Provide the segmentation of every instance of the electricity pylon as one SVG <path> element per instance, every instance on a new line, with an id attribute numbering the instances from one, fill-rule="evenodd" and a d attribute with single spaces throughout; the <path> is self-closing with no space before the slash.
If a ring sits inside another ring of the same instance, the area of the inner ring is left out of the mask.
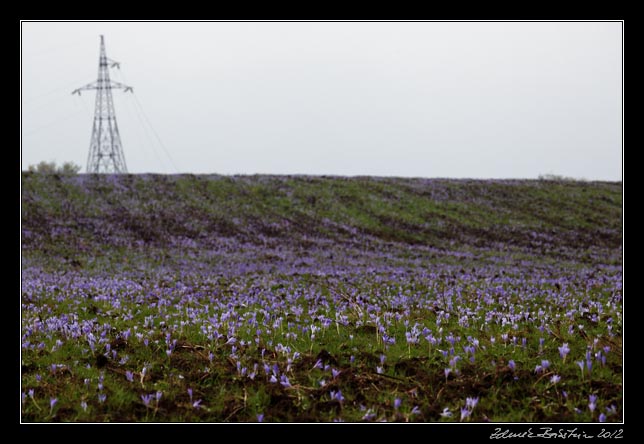
<path id="1" fill-rule="evenodd" d="M 127 173 L 127 169 L 117 123 L 112 94 L 112 89 L 124 89 L 124 92 L 133 91 L 132 87 L 110 80 L 109 67 L 121 68 L 119 63 L 107 58 L 105 49 L 104 36 L 101 34 L 98 77 L 97 81 L 93 82 L 73 91 L 72 95 L 76 93 L 80 95 L 82 90 L 96 90 L 95 112 L 87 164 L 87 173 Z"/>

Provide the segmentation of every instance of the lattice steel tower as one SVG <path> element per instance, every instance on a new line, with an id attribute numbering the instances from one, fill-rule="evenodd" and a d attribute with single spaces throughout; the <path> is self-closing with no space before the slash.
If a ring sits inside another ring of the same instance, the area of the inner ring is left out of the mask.
<path id="1" fill-rule="evenodd" d="M 124 92 L 133 91 L 132 87 L 110 80 L 109 67 L 119 68 L 119 63 L 107 58 L 105 49 L 104 36 L 101 34 L 98 77 L 96 81 L 77 89 L 71 92 L 80 94 L 82 90 L 96 90 L 95 112 L 87 164 L 87 173 L 127 173 L 127 169 L 117 123 L 112 94 L 112 89 L 124 89 Z"/>

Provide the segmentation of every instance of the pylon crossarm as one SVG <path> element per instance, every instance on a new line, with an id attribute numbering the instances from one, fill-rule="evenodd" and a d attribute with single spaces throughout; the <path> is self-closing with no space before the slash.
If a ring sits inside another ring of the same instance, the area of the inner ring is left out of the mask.
<path id="1" fill-rule="evenodd" d="M 111 81 L 108 87 L 110 87 L 113 89 L 124 89 L 124 92 L 130 91 L 133 92 L 133 87 L 119 83 L 120 82 Z"/>
<path id="2" fill-rule="evenodd" d="M 109 83 L 105 82 L 93 82 L 75 90 L 71 93 L 80 95 L 81 91 L 88 90 L 94 90 L 103 88 L 108 89 L 124 89 L 125 92 L 129 91 L 133 92 L 133 87 L 114 81 L 110 81 Z"/>
<path id="3" fill-rule="evenodd" d="M 115 68 L 120 69 L 120 62 L 116 61 L 106 57 L 106 60 L 111 63 L 111 68 Z"/>
<path id="4" fill-rule="evenodd" d="M 85 90 L 89 90 L 98 89 L 98 82 L 93 82 L 91 83 L 86 85 L 82 87 L 76 89 L 72 91 L 71 95 L 76 94 L 81 95 L 81 91 Z"/>

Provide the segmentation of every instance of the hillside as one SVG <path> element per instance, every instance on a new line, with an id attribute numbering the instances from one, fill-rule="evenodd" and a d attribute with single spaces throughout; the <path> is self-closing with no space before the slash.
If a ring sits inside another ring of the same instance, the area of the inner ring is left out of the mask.
<path id="1" fill-rule="evenodd" d="M 130 175 L 116 176 L 61 176 L 24 173 L 22 187 L 22 231 L 23 253 L 45 250 L 54 255 L 73 257 L 107 249 L 175 248 L 202 250 L 224 248 L 232 243 L 299 251 L 332 245 L 341 248 L 411 250 L 428 249 L 436 255 L 449 251 L 482 254 L 491 250 L 535 253 L 558 260 L 568 259 L 586 262 L 621 262 L 622 196 L 621 183 L 521 180 L 460 180 L 357 177 L 257 176 Z"/>
<path id="2" fill-rule="evenodd" d="M 21 337 L 21 419 L 27 422 L 259 422 L 379 422 L 383 421 L 564 422 L 622 422 L 623 415 L 622 183 L 275 176 L 198 176 L 182 175 L 62 176 L 25 173 L 22 180 Z"/>

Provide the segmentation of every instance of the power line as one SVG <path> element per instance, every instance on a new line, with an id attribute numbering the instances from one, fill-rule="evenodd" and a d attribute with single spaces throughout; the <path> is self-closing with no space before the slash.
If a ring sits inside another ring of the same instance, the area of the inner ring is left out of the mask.
<path id="1" fill-rule="evenodd" d="M 84 79 L 79 80 L 67 83 L 64 85 L 56 87 L 43 93 L 39 94 L 29 97 L 23 97 L 22 100 L 23 104 L 31 103 L 32 102 L 37 101 L 45 97 L 52 95 L 52 94 L 68 90 L 71 86 L 78 83 Z"/>
<path id="2" fill-rule="evenodd" d="M 78 48 L 78 47 L 83 46 L 87 43 L 82 39 L 77 39 L 75 43 L 64 45 L 57 44 L 49 48 L 42 49 L 35 52 L 30 52 L 25 50 L 23 41 L 21 48 L 21 59 L 29 59 L 56 56 L 64 50 L 66 54 L 67 53 Z"/>
<path id="3" fill-rule="evenodd" d="M 148 124 L 153 133 L 164 151 L 175 171 L 175 173 L 179 173 L 179 170 L 174 162 L 167 149 L 161 140 L 157 132 L 152 125 L 150 121 L 142 107 L 136 95 L 134 95 L 135 102 L 138 106 L 141 112 Z"/>
<path id="4" fill-rule="evenodd" d="M 133 94 L 136 106 L 134 109 L 137 110 L 137 106 L 140 114 L 144 117 L 145 121 L 157 140 L 167 158 L 174 169 L 175 174 L 180 172 L 164 143 L 162 141 L 143 108 L 138 98 L 138 94 Z M 119 71 L 118 76 L 122 77 L 124 82 L 128 83 L 125 74 Z M 144 124 L 144 128 L 147 134 L 147 129 Z M 139 112 L 137 111 L 137 117 L 139 116 Z"/>
<path id="5" fill-rule="evenodd" d="M 158 161 L 165 172 L 166 170 L 166 166 L 162 159 L 155 148 L 154 145 L 152 136 L 151 136 L 142 116 L 140 114 L 134 103 L 127 99 L 125 108 L 132 121 L 135 116 L 139 124 L 134 126 L 141 145 L 141 146 L 145 145 L 147 149 L 151 151 L 151 152 Z M 142 131 L 143 136 L 140 135 Z M 141 142 L 145 141 L 145 144 Z"/>
<path id="6" fill-rule="evenodd" d="M 28 130 L 23 131 L 23 135 L 32 135 L 39 132 L 43 129 L 59 124 L 61 122 L 68 120 L 73 117 L 81 113 L 83 110 L 77 110 L 72 113 L 65 115 L 54 120 L 50 122 Z"/>

